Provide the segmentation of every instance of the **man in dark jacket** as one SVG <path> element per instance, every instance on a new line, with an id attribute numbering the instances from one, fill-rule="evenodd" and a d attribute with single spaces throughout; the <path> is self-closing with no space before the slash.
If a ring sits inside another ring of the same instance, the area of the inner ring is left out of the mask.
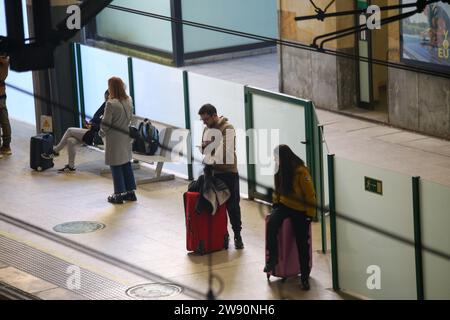
<path id="1" fill-rule="evenodd" d="M 237 166 L 237 161 L 235 143 L 235 131 L 233 126 L 229 123 L 227 118 L 218 116 L 216 108 L 210 104 L 205 104 L 200 109 L 198 113 L 206 127 L 203 132 L 202 141 L 202 152 L 209 160 L 213 159 L 211 163 L 214 172 L 214 176 L 223 181 L 227 186 L 230 192 L 230 197 L 227 203 L 227 209 L 231 225 L 234 232 L 234 241 L 236 249 L 243 249 L 244 246 L 241 235 L 242 224 L 241 219 L 240 200 L 239 177 Z M 209 139 L 208 130 L 214 131 L 218 134 L 216 139 Z M 218 148 L 212 149 L 210 144 L 218 146 Z"/>

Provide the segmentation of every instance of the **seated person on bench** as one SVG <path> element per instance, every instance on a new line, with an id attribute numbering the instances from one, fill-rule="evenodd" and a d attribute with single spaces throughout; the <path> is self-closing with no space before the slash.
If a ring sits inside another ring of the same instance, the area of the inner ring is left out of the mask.
<path id="1" fill-rule="evenodd" d="M 103 116 L 104 111 L 106 102 L 109 96 L 108 90 L 106 90 L 104 95 L 105 101 L 99 108 L 94 115 L 90 122 L 86 124 L 87 128 L 81 128 L 71 127 L 67 129 L 60 142 L 50 153 L 44 153 L 40 155 L 46 159 L 52 159 L 57 156 L 58 156 L 60 151 L 67 145 L 68 147 L 68 163 L 62 168 L 58 170 L 58 172 L 65 173 L 70 173 L 75 172 L 75 159 L 76 151 L 75 149 L 78 144 L 86 143 L 88 145 L 92 145 L 94 138 L 98 133 L 100 129 L 100 123 Z"/>

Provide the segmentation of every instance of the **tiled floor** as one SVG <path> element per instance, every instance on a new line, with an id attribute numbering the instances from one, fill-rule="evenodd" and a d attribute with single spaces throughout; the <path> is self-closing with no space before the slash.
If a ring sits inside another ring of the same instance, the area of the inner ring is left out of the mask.
<path id="1" fill-rule="evenodd" d="M 182 193 L 186 190 L 188 182 L 180 179 L 139 187 L 137 193 L 139 202 L 116 206 L 110 204 L 105 200 L 112 188 L 112 180 L 99 174 L 102 163 L 103 153 L 81 146 L 77 155 L 77 174 L 58 174 L 55 169 L 65 164 L 66 155 L 64 151 L 56 161 L 55 168 L 39 173 L 31 171 L 28 166 L 29 137 L 34 134 L 32 127 L 15 120 L 12 124 L 15 135 L 13 155 L 1 160 L 2 181 L 0 188 L 2 199 L 1 211 L 51 232 L 55 225 L 70 221 L 97 221 L 106 224 L 106 228 L 92 233 L 77 235 L 64 235 L 65 237 L 163 277 L 169 282 L 174 281 L 207 293 L 208 275 L 208 256 L 188 255 L 185 249 L 185 225 L 183 213 Z M 328 290 L 331 286 L 330 257 L 316 252 L 320 247 L 320 224 L 314 223 L 313 230 L 314 267 L 311 276 L 312 291 L 306 292 L 301 291 L 296 280 L 289 280 L 279 288 L 280 280 L 273 279 L 269 285 L 262 270 L 264 263 L 264 225 L 263 214 L 268 213 L 268 208 L 254 202 L 242 200 L 244 251 L 236 251 L 232 245 L 228 251 L 217 252 L 212 255 L 212 271 L 224 282 L 224 289 L 218 298 L 231 299 L 277 299 L 285 297 L 296 299 L 341 299 L 338 295 Z M 83 263 L 87 258 L 73 251 L 0 222 L 0 233 L 5 236 L 13 236 L 19 241 L 61 257 L 69 257 L 74 264 Z M 116 273 L 123 283 L 138 284 L 128 272 Z M 109 274 L 109 265 L 90 261 L 100 274 Z M 55 290 L 42 295 L 43 298 L 55 298 L 59 291 Z"/>
<path id="2" fill-rule="evenodd" d="M 183 69 L 207 76 L 214 77 L 219 79 L 226 80 L 245 85 L 250 85 L 272 91 L 277 92 L 279 91 L 278 84 L 278 60 L 276 52 L 271 54 L 267 54 L 236 59 L 212 62 L 184 67 Z"/>
<path id="3" fill-rule="evenodd" d="M 36 294 L 36 293 L 56 288 L 56 286 L 50 283 L 38 278 L 11 267 L 0 268 L 0 281 L 7 281 L 10 285 L 28 293 Z"/>

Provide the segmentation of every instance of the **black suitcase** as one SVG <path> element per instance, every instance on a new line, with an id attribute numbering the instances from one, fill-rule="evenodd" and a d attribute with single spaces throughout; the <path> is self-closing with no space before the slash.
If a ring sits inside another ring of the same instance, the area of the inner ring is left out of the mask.
<path id="1" fill-rule="evenodd" d="M 43 153 L 51 153 L 53 146 L 53 136 L 50 134 L 38 134 L 38 135 L 31 137 L 30 146 L 30 167 L 35 170 L 40 171 L 45 170 L 54 166 L 53 160 L 51 158 L 50 160 L 42 158 L 41 155 Z"/>

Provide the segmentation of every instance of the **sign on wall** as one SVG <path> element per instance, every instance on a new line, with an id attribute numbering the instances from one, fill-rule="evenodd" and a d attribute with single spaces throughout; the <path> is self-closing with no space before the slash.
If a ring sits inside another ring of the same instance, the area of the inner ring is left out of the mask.
<path id="1" fill-rule="evenodd" d="M 378 180 L 368 177 L 364 177 L 365 181 L 364 183 L 365 185 L 365 190 L 369 192 L 375 193 L 381 195 L 383 194 L 382 181 Z"/>

